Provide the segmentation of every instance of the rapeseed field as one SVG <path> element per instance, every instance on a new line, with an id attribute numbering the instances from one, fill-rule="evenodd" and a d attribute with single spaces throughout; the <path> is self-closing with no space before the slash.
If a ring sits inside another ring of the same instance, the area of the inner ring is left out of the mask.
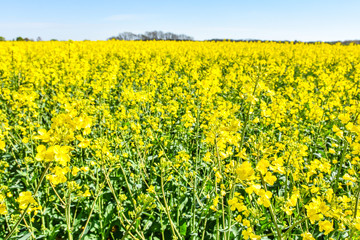
<path id="1" fill-rule="evenodd" d="M 360 155 L 360 47 L 323 44 L 242 42 L 98 41 L 68 42 L 0 42 L 0 239 L 154 239 L 279 239 L 360 239 L 359 183 Z"/>

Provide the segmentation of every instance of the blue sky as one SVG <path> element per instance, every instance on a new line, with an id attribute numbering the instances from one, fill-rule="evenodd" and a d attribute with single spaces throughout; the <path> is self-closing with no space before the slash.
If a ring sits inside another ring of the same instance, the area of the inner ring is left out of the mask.
<path id="1" fill-rule="evenodd" d="M 130 0 L 126 1 L 104 0 L 100 1 L 86 0 L 28 0 L 0 0 L 1 11 L 0 20 L 0 35 L 9 40 L 21 36 L 35 39 L 39 36 L 44 40 L 55 38 L 61 40 L 71 39 L 76 40 L 104 40 L 121 32 L 129 31 L 135 33 L 142 33 L 155 30 L 169 31 L 178 34 L 183 33 L 191 36 L 198 40 L 217 38 L 279 40 L 324 41 L 360 39 L 360 0 L 354 0 L 267 0 L 225 0 L 221 1 L 203 0 L 183 0 L 179 1 L 163 0 Z"/>

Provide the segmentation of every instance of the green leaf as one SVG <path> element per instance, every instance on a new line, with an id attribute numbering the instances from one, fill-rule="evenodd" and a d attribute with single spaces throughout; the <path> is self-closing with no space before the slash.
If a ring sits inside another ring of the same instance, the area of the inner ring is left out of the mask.
<path id="1" fill-rule="evenodd" d="M 154 221 L 148 220 L 146 220 L 144 226 L 143 231 L 144 231 L 148 230 L 151 226 L 153 222 Z"/>
<path id="2" fill-rule="evenodd" d="M 185 221 L 180 227 L 180 234 L 184 236 L 186 236 L 187 226 Z"/>
<path id="3" fill-rule="evenodd" d="M 31 233 L 28 233 L 26 234 L 17 240 L 26 240 L 30 238 L 31 237 Z"/>

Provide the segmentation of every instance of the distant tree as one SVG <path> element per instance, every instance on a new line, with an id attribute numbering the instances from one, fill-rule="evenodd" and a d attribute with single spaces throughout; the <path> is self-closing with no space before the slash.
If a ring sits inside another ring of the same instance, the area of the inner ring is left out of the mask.
<path id="1" fill-rule="evenodd" d="M 35 40 L 26 37 L 24 38 L 19 36 L 19 37 L 16 38 L 16 41 L 33 41 Z"/>
<path id="2" fill-rule="evenodd" d="M 52 39 L 49 41 L 59 41 L 56 39 Z"/>
<path id="3" fill-rule="evenodd" d="M 150 32 L 146 32 L 143 34 L 136 34 L 129 32 L 125 32 L 121 33 L 117 36 L 114 36 L 107 39 L 110 40 L 127 40 L 125 41 L 134 40 L 141 40 L 145 41 L 152 40 L 185 40 L 190 41 L 188 40 L 193 40 L 193 38 L 184 34 L 182 34 L 178 35 L 173 33 L 167 32 L 165 33 L 161 31 L 148 31 Z"/>
<path id="4" fill-rule="evenodd" d="M 139 40 L 141 40 L 145 41 L 150 40 L 148 36 L 144 34 L 139 34 L 138 37 L 139 35 Z"/>
<path id="5" fill-rule="evenodd" d="M 0 41 L 6 41 L 6 39 L 4 37 L 0 36 Z"/>
<path id="6" fill-rule="evenodd" d="M 36 41 L 42 41 L 42 39 L 39 35 L 39 37 L 37 37 Z"/>
<path id="7" fill-rule="evenodd" d="M 150 40 L 162 40 L 164 36 L 163 32 L 159 31 L 153 31 L 151 32 L 146 32 L 145 34 L 148 38 Z"/>
<path id="8" fill-rule="evenodd" d="M 124 32 L 122 35 L 123 40 L 136 40 L 138 36 L 136 34 L 129 32 Z"/>
<path id="9" fill-rule="evenodd" d="M 25 39 L 24 37 L 24 41 L 34 41 L 34 40 L 26 37 Z"/>
<path id="10" fill-rule="evenodd" d="M 134 40 L 138 40 L 139 36 L 135 34 L 130 32 L 125 32 L 121 33 L 117 36 L 110 37 L 109 40 L 127 40 L 125 41 Z"/>
<path id="11" fill-rule="evenodd" d="M 169 32 L 165 33 L 164 36 L 165 40 L 178 40 L 177 35 L 173 33 Z"/>

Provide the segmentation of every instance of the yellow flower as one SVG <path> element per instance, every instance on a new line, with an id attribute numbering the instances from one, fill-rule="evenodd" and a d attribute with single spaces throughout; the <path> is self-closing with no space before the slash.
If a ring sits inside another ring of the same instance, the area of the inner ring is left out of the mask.
<path id="1" fill-rule="evenodd" d="M 357 180 L 357 178 L 355 177 L 350 176 L 347 172 L 343 177 L 344 180 L 348 180 L 354 182 L 354 184 Z"/>
<path id="2" fill-rule="evenodd" d="M 38 132 L 39 135 L 35 136 L 34 139 L 38 139 L 43 141 L 44 142 L 49 142 L 50 140 L 50 136 L 49 132 L 48 132 L 44 129 L 39 129 Z"/>
<path id="3" fill-rule="evenodd" d="M 333 125 L 333 129 L 332 127 L 333 133 L 334 131 L 336 135 L 341 138 L 343 137 L 343 131 L 339 129 L 336 125 Z"/>
<path id="4" fill-rule="evenodd" d="M 36 204 L 36 202 L 34 198 L 33 199 L 31 192 L 29 191 L 25 191 L 27 192 L 22 192 L 20 193 L 19 198 L 18 197 L 16 201 L 20 204 L 19 205 L 20 209 L 24 209 L 30 204 Z"/>
<path id="5" fill-rule="evenodd" d="M 254 170 L 252 167 L 250 162 L 246 161 L 247 162 L 243 162 L 239 167 L 237 167 L 235 171 L 239 179 L 244 181 L 247 180 L 251 180 L 254 176 L 255 171 Z"/>
<path id="6" fill-rule="evenodd" d="M 250 227 L 245 230 L 243 230 L 241 234 L 242 234 L 242 236 L 245 240 L 249 239 L 254 240 L 260 240 L 261 238 L 261 237 L 253 233 L 252 227 L 251 229 Z"/>
<path id="7" fill-rule="evenodd" d="M 241 223 L 242 219 L 242 216 L 240 214 L 235 218 L 235 222 L 236 221 L 239 223 Z"/>
<path id="8" fill-rule="evenodd" d="M 207 152 L 204 157 L 203 160 L 205 162 L 211 162 L 212 161 L 211 158 L 211 153 L 209 152 Z"/>
<path id="9" fill-rule="evenodd" d="M 276 180 L 277 180 L 276 176 L 273 175 L 269 172 L 267 172 L 265 178 L 264 176 L 264 181 L 270 185 L 273 185 Z"/>
<path id="10" fill-rule="evenodd" d="M 250 227 L 250 221 L 246 219 L 243 219 L 243 220 L 242 224 L 247 227 Z"/>
<path id="11" fill-rule="evenodd" d="M 216 171 L 215 174 L 216 178 L 216 182 L 219 183 L 221 181 L 222 177 L 222 176 L 219 171 Z"/>
<path id="12" fill-rule="evenodd" d="M 67 146 L 62 146 L 56 145 L 52 150 L 51 148 L 53 147 L 48 148 L 50 149 L 53 151 L 54 151 L 55 155 L 54 160 L 60 164 L 60 165 L 65 166 L 66 166 L 69 161 L 70 163 L 70 159 L 69 152 L 71 148 Z"/>
<path id="13" fill-rule="evenodd" d="M 306 210 L 307 208 L 307 215 L 309 218 L 312 224 L 314 224 L 316 220 L 317 221 L 321 220 L 324 217 L 322 213 L 320 212 L 322 211 L 327 214 L 327 210 L 330 208 L 319 198 L 312 199 L 312 202 L 305 206 Z"/>
<path id="14" fill-rule="evenodd" d="M 303 233 L 301 234 L 302 240 L 315 240 L 315 239 L 310 232 L 305 232 L 307 233 Z"/>
<path id="15" fill-rule="evenodd" d="M 1 140 L 0 141 L 0 149 L 4 151 L 5 151 L 5 147 L 6 147 L 5 141 Z"/>
<path id="16" fill-rule="evenodd" d="M 85 166 L 87 167 L 81 167 L 80 169 L 85 172 L 89 171 L 89 167 Z"/>
<path id="17" fill-rule="evenodd" d="M 246 149 L 244 148 L 236 155 L 234 156 L 241 158 L 242 159 L 246 159 L 247 158 Z"/>
<path id="18" fill-rule="evenodd" d="M 219 202 L 219 196 L 217 196 L 213 199 L 213 203 L 211 207 L 210 205 L 210 209 L 214 210 L 212 211 L 217 211 L 217 206 Z"/>
<path id="19" fill-rule="evenodd" d="M 354 223 L 354 227 L 359 231 L 360 231 L 360 218 L 357 217 L 357 218 Z"/>
<path id="20" fill-rule="evenodd" d="M 73 176 L 76 176 L 77 174 L 80 170 L 78 167 L 75 166 L 72 168 L 72 172 L 71 172 Z"/>
<path id="21" fill-rule="evenodd" d="M 37 148 L 37 155 L 35 157 L 36 160 L 39 161 L 44 161 L 42 160 L 49 162 L 47 161 L 52 161 L 54 157 L 54 153 L 50 151 L 47 151 L 46 147 L 43 145 L 39 145 Z"/>
<path id="22" fill-rule="evenodd" d="M 251 234 L 252 234 L 252 230 L 253 229 L 249 228 L 245 230 L 244 230 L 241 232 L 242 236 L 245 240 L 249 239 Z"/>
<path id="23" fill-rule="evenodd" d="M 348 114 L 339 114 L 338 118 L 341 120 L 342 124 L 345 124 L 351 120 L 350 115 Z"/>
<path id="24" fill-rule="evenodd" d="M 242 212 L 247 210 L 247 208 L 244 204 L 242 200 L 244 198 L 241 196 L 235 196 L 234 198 L 229 200 L 228 203 L 232 212 L 233 211 L 236 209 L 238 210 L 236 211 Z"/>
<path id="25" fill-rule="evenodd" d="M 38 152 L 35 158 L 38 161 L 43 161 L 43 160 L 47 162 L 52 161 L 54 161 L 58 163 L 63 166 L 66 166 L 67 164 L 70 160 L 69 152 L 71 148 L 67 146 L 61 146 L 57 145 L 49 147 L 48 149 L 43 145 L 39 145 L 37 148 L 37 152 Z"/>
<path id="26" fill-rule="evenodd" d="M 333 225 L 333 223 L 328 221 L 329 220 L 324 220 L 326 221 L 320 221 L 319 224 L 319 230 L 322 231 L 320 232 L 325 231 L 324 234 L 327 235 L 332 231 L 334 230 Z"/>
<path id="27" fill-rule="evenodd" d="M 67 181 L 67 177 L 65 175 L 69 172 L 69 168 L 68 167 L 62 168 L 58 166 L 56 166 L 50 171 L 54 174 L 49 174 L 45 177 L 55 186 L 61 183 L 65 183 Z"/>
<path id="28" fill-rule="evenodd" d="M 268 160 L 263 159 L 259 161 L 256 167 L 257 170 L 260 171 L 262 175 L 265 175 L 268 170 L 267 168 L 271 165 L 270 164 Z"/>
<path id="29" fill-rule="evenodd" d="M 8 213 L 5 203 L 0 203 L 0 215 L 6 215 Z"/>
<path id="30" fill-rule="evenodd" d="M 151 193 L 155 193 L 155 187 L 152 185 L 151 184 L 147 190 L 147 192 Z"/>
<path id="31" fill-rule="evenodd" d="M 238 201 L 238 200 L 235 196 L 235 198 L 228 200 L 228 204 L 232 207 L 230 208 L 232 212 L 233 211 L 236 209 L 235 206 L 235 205 Z"/>
<path id="32" fill-rule="evenodd" d="M 82 197 L 90 197 L 91 195 L 90 191 L 88 190 L 86 190 L 82 195 Z"/>
<path id="33" fill-rule="evenodd" d="M 259 197 L 257 202 L 259 203 L 257 204 L 263 205 L 263 206 L 268 208 L 269 206 L 270 208 L 270 200 L 272 196 L 272 193 L 270 191 L 266 191 L 263 189 L 261 189 L 258 194 L 261 197 Z"/>
<path id="34" fill-rule="evenodd" d="M 77 145 L 81 148 L 85 148 L 89 146 L 91 141 L 87 139 L 83 139 L 85 140 L 81 142 Z"/>
<path id="35" fill-rule="evenodd" d="M 256 195 L 257 193 L 258 195 L 259 190 L 261 189 L 261 185 L 259 184 L 253 184 L 251 185 L 247 188 L 245 190 L 249 195 L 253 193 L 254 191 Z"/>

